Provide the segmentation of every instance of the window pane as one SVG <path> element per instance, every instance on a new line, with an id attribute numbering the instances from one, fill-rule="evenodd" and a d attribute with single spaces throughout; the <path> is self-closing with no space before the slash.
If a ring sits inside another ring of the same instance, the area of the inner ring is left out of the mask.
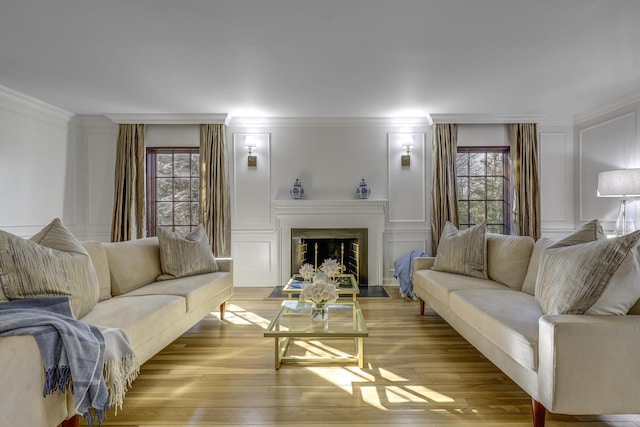
<path id="1" fill-rule="evenodd" d="M 174 224 L 179 225 L 189 225 L 191 217 L 190 210 L 190 203 L 181 202 L 179 203 L 175 203 L 174 208 Z"/>
<path id="2" fill-rule="evenodd" d="M 173 225 L 173 203 L 169 202 L 160 202 L 156 204 L 156 219 L 158 225 Z"/>
<path id="3" fill-rule="evenodd" d="M 198 177 L 199 175 L 200 168 L 199 159 L 199 154 L 195 153 L 191 155 L 191 176 Z"/>
<path id="4" fill-rule="evenodd" d="M 465 177 L 458 177 L 456 181 L 457 183 L 457 195 L 458 199 L 462 199 L 464 200 L 469 199 L 469 179 Z"/>
<path id="5" fill-rule="evenodd" d="M 199 203 L 192 203 L 191 206 L 191 224 L 194 225 L 198 225 L 200 222 L 200 212 Z"/>
<path id="6" fill-rule="evenodd" d="M 486 216 L 485 207 L 486 202 L 482 201 L 470 201 L 470 224 L 476 224 L 485 220 Z"/>
<path id="7" fill-rule="evenodd" d="M 174 199 L 177 201 L 186 201 L 190 200 L 191 191 L 190 182 L 190 178 L 176 178 L 174 181 L 175 188 L 174 193 Z"/>
<path id="8" fill-rule="evenodd" d="M 198 201 L 199 199 L 199 179 L 192 179 L 191 182 L 191 196 L 190 196 L 192 201 Z"/>
<path id="9" fill-rule="evenodd" d="M 462 176 L 469 175 L 468 165 L 469 159 L 469 154 L 467 153 L 457 153 L 456 160 L 457 174 L 458 176 Z"/>
<path id="10" fill-rule="evenodd" d="M 503 153 L 487 153 L 487 175 L 502 176 L 503 174 Z"/>
<path id="11" fill-rule="evenodd" d="M 190 160 L 191 155 L 187 154 L 174 154 L 174 172 L 175 176 L 189 176 L 191 171 Z"/>
<path id="12" fill-rule="evenodd" d="M 469 224 L 469 216 L 468 214 L 469 202 L 465 201 L 458 201 L 458 211 L 459 221 L 460 225 L 465 224 Z"/>
<path id="13" fill-rule="evenodd" d="M 156 201 L 173 201 L 173 178 L 161 178 L 156 180 Z"/>
<path id="14" fill-rule="evenodd" d="M 487 200 L 503 200 L 503 178 L 487 178 Z"/>
<path id="15" fill-rule="evenodd" d="M 156 176 L 161 177 L 168 176 L 172 176 L 173 169 L 172 160 L 173 157 L 172 154 L 156 154 Z"/>
<path id="16" fill-rule="evenodd" d="M 486 157 L 485 153 L 470 153 L 470 175 L 475 176 L 484 176 L 486 173 L 486 169 L 485 165 Z"/>
<path id="17" fill-rule="evenodd" d="M 504 216 L 503 211 L 503 201 L 487 201 L 487 223 L 498 224 L 502 224 Z"/>
<path id="18" fill-rule="evenodd" d="M 476 178 L 470 178 L 471 185 L 470 192 L 470 200 L 486 200 L 486 179 L 482 177 Z"/>
<path id="19" fill-rule="evenodd" d="M 502 234 L 504 233 L 504 227 L 501 225 L 487 225 L 487 231 L 491 233 Z"/>

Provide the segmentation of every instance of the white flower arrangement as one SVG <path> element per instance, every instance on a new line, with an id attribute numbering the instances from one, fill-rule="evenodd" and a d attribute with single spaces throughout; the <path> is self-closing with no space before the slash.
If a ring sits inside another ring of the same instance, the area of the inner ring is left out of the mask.
<path id="1" fill-rule="evenodd" d="M 310 281 L 313 277 L 315 273 L 315 270 L 312 264 L 308 263 L 304 263 L 299 270 L 299 274 L 301 275 L 304 281 Z"/>
<path id="2" fill-rule="evenodd" d="M 322 303 L 330 303 L 335 302 L 338 298 L 338 294 L 335 288 L 335 285 L 327 282 L 319 282 L 305 285 L 300 294 L 299 299 L 301 301 L 311 301 L 317 304 Z"/>
<path id="3" fill-rule="evenodd" d="M 325 259 L 323 263 L 320 267 L 320 270 L 327 274 L 327 276 L 331 278 L 334 278 L 338 275 L 340 271 L 340 267 L 336 259 Z"/>

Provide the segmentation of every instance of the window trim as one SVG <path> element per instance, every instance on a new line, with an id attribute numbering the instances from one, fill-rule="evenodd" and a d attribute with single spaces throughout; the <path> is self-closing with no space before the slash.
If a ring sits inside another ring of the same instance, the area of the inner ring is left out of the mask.
<path id="1" fill-rule="evenodd" d="M 500 153 L 504 154 L 503 159 L 502 178 L 504 179 L 503 192 L 503 223 L 499 224 L 503 226 L 503 235 L 510 235 L 511 231 L 511 219 L 510 174 L 511 169 L 510 150 L 510 146 L 458 146 L 456 155 L 459 153 L 481 153 L 485 154 L 494 153 Z M 462 201 L 470 202 L 472 199 L 460 199 L 460 196 L 456 190 L 458 203 Z M 467 207 L 467 213 L 469 220 L 471 219 L 470 204 Z M 487 177 L 495 177 L 500 175 L 487 175 L 485 168 L 485 184 Z M 457 184 L 457 178 L 460 177 L 456 169 L 456 186 Z M 463 175 L 466 177 L 471 177 L 471 175 Z M 485 196 L 485 203 L 488 201 Z M 469 227 L 474 224 L 468 224 Z"/>
<path id="2" fill-rule="evenodd" d="M 185 146 L 164 146 L 162 147 L 146 147 L 145 159 L 146 163 L 145 179 L 146 181 L 146 195 L 145 199 L 146 209 L 146 215 L 147 237 L 152 237 L 157 235 L 156 230 L 157 224 L 156 211 L 155 207 L 157 202 L 156 197 L 156 184 L 157 172 L 155 159 L 157 154 L 191 154 L 199 153 L 199 147 Z M 175 228 L 175 216 L 174 218 L 174 226 Z"/>

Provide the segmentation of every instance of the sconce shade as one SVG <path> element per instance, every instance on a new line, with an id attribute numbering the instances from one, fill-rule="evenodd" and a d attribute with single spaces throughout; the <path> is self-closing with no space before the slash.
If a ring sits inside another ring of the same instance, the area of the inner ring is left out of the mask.
<path id="1" fill-rule="evenodd" d="M 633 197 L 640 197 L 640 168 L 634 169 L 625 169 L 600 172 L 598 176 L 598 182 L 597 193 L 598 197 L 616 197 L 620 198 Z"/>

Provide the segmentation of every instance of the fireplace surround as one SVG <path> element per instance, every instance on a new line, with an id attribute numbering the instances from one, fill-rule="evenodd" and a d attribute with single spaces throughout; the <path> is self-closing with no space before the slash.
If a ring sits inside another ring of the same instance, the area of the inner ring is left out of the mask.
<path id="1" fill-rule="evenodd" d="M 301 229 L 311 230 L 320 229 L 328 230 L 353 229 L 366 229 L 366 250 L 360 252 L 365 252 L 368 259 L 364 262 L 367 266 L 366 282 L 360 279 L 361 285 L 376 286 L 381 286 L 383 282 L 382 268 L 383 262 L 383 234 L 385 227 L 386 200 L 342 200 L 334 201 L 312 200 L 275 200 L 272 204 L 278 242 L 279 268 L 278 275 L 280 284 L 286 283 L 292 274 L 292 230 Z M 320 265 L 323 260 L 317 260 Z"/>

